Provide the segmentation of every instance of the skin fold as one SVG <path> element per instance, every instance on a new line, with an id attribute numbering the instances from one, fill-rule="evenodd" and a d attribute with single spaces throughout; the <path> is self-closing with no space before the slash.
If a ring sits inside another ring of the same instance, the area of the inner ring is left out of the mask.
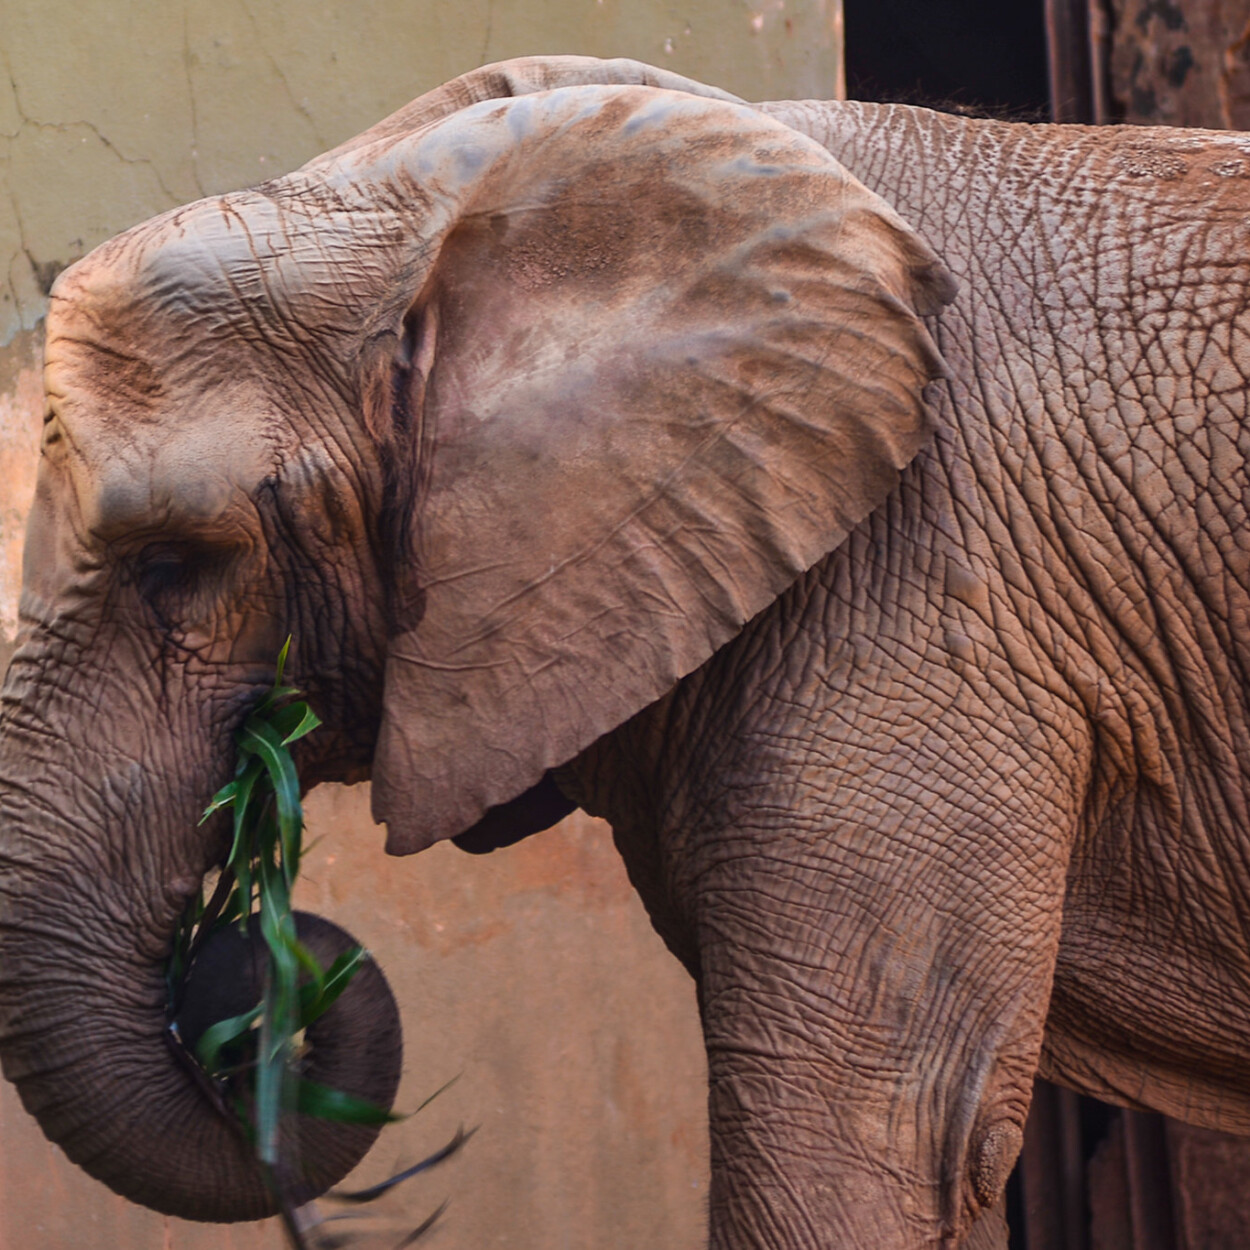
<path id="1" fill-rule="evenodd" d="M 48 425 L 24 572 L 23 632 L 0 710 L 0 1059 L 47 1133 L 120 1193 L 199 1219 L 254 1218 L 245 1163 L 163 1050 L 160 969 L 181 904 L 223 854 L 223 829 L 194 819 L 230 766 L 230 734 L 268 684 L 280 639 L 295 634 L 294 674 L 327 722 L 299 762 L 310 780 L 369 777 L 396 854 L 469 832 L 475 850 L 561 810 L 558 793 L 607 819 L 655 926 L 696 980 L 709 1060 L 712 1167 L 710 1243 L 716 1250 L 1004 1245 L 997 1202 L 1019 1149 L 1035 1072 L 1107 1100 L 1250 1133 L 1246 623 L 1250 618 L 1245 339 L 1250 146 L 1219 133 L 1006 125 L 893 106 L 803 102 L 754 106 L 634 63 L 550 57 L 475 70 L 285 179 L 176 210 L 106 244 L 57 280 L 47 332 Z"/>

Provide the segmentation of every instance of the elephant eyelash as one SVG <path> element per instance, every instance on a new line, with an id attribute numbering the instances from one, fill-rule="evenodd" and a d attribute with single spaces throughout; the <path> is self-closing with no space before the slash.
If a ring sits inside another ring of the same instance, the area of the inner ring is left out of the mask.
<path id="1" fill-rule="evenodd" d="M 182 578 L 190 561 L 187 551 L 171 546 L 157 545 L 144 548 L 137 558 L 137 578 L 141 590 L 158 592 L 170 587 Z"/>
<path id="2" fill-rule="evenodd" d="M 167 544 L 155 544 L 144 549 L 136 559 L 135 582 L 142 598 L 164 618 L 165 610 L 179 601 L 187 601 L 202 588 L 205 578 L 220 562 L 211 557 L 183 546 Z"/>

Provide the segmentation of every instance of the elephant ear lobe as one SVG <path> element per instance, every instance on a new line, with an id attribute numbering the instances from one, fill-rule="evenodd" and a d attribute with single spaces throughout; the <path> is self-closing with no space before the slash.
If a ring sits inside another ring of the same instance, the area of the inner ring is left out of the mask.
<path id="1" fill-rule="evenodd" d="M 953 282 L 924 242 L 815 143 L 746 107 L 653 89 L 582 87 L 467 108 L 384 158 L 387 203 L 394 200 L 400 162 L 443 222 L 398 271 L 420 281 L 394 315 L 399 338 L 386 430 L 403 470 L 395 575 L 399 623 L 390 645 L 373 789 L 375 815 L 388 823 L 388 850 L 404 854 L 461 832 L 673 687 L 830 550 L 888 494 L 926 436 L 922 388 L 942 371 L 939 356 L 916 311 L 932 312 L 953 296 Z"/>

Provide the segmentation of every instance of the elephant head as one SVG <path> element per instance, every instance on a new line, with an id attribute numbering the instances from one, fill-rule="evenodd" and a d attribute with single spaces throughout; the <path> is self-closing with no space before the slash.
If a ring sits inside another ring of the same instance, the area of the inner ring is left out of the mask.
<path id="1" fill-rule="evenodd" d="M 162 971 L 182 905 L 224 853 L 222 828 L 195 820 L 230 768 L 231 734 L 266 687 L 281 638 L 294 634 L 293 671 L 328 726 L 301 746 L 305 779 L 371 778 L 390 852 L 404 854 L 463 831 L 669 690 L 849 532 L 885 496 L 926 436 L 921 392 L 940 364 L 920 319 L 951 297 L 951 280 L 918 236 L 815 143 L 741 104 L 647 85 L 577 86 L 476 103 L 455 89 L 283 179 L 174 210 L 103 245 L 57 280 L 48 321 L 44 451 L 26 551 L 20 644 L 6 681 L 0 730 L 0 1054 L 26 1105 L 71 1157 L 123 1195 L 195 1219 L 257 1218 L 268 1201 L 236 1144 L 166 1049 Z"/>

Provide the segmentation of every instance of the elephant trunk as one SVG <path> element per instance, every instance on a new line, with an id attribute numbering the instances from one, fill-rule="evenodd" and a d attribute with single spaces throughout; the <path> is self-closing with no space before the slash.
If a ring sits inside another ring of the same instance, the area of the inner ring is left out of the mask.
<path id="1" fill-rule="evenodd" d="M 180 1052 L 168 1025 L 166 967 L 180 915 L 217 849 L 210 838 L 196 838 L 196 814 L 213 779 L 207 762 L 184 794 L 153 795 L 152 773 L 131 760 L 110 759 L 100 748 L 75 750 L 54 728 L 67 720 L 28 711 L 18 654 L 7 678 L 0 722 L 0 1064 L 45 1133 L 87 1172 L 130 1200 L 181 1218 L 220 1222 L 260 1219 L 274 1214 L 277 1204 L 239 1124 Z M 381 972 L 370 964 L 308 1035 L 316 1079 L 389 1106 L 400 1076 L 398 1018 Z M 378 1128 L 299 1118 L 290 1155 L 314 1162 L 286 1191 L 291 1201 L 305 1201 L 338 1181 L 366 1152 Z M 313 934 L 324 964 L 351 943 L 349 936 L 319 921 L 332 934 Z M 239 981 L 219 960 L 213 979 Z M 199 976 L 201 999 L 215 996 L 206 976 Z M 334 1072 L 327 1078 L 316 1062 L 324 1051 Z"/>
<path id="2" fill-rule="evenodd" d="M 26 1107 L 70 1159 L 125 1197 L 163 1212 L 200 1220 L 258 1219 L 272 1213 L 273 1204 L 245 1141 L 198 1087 L 170 1045 L 162 961 L 167 951 L 136 943 L 127 917 L 102 904 L 98 893 L 82 896 L 40 864 L 47 856 L 24 831 L 37 826 L 51 840 L 47 818 L 34 825 L 27 810 L 0 802 L 3 837 L 0 853 L 0 1061 Z"/>

